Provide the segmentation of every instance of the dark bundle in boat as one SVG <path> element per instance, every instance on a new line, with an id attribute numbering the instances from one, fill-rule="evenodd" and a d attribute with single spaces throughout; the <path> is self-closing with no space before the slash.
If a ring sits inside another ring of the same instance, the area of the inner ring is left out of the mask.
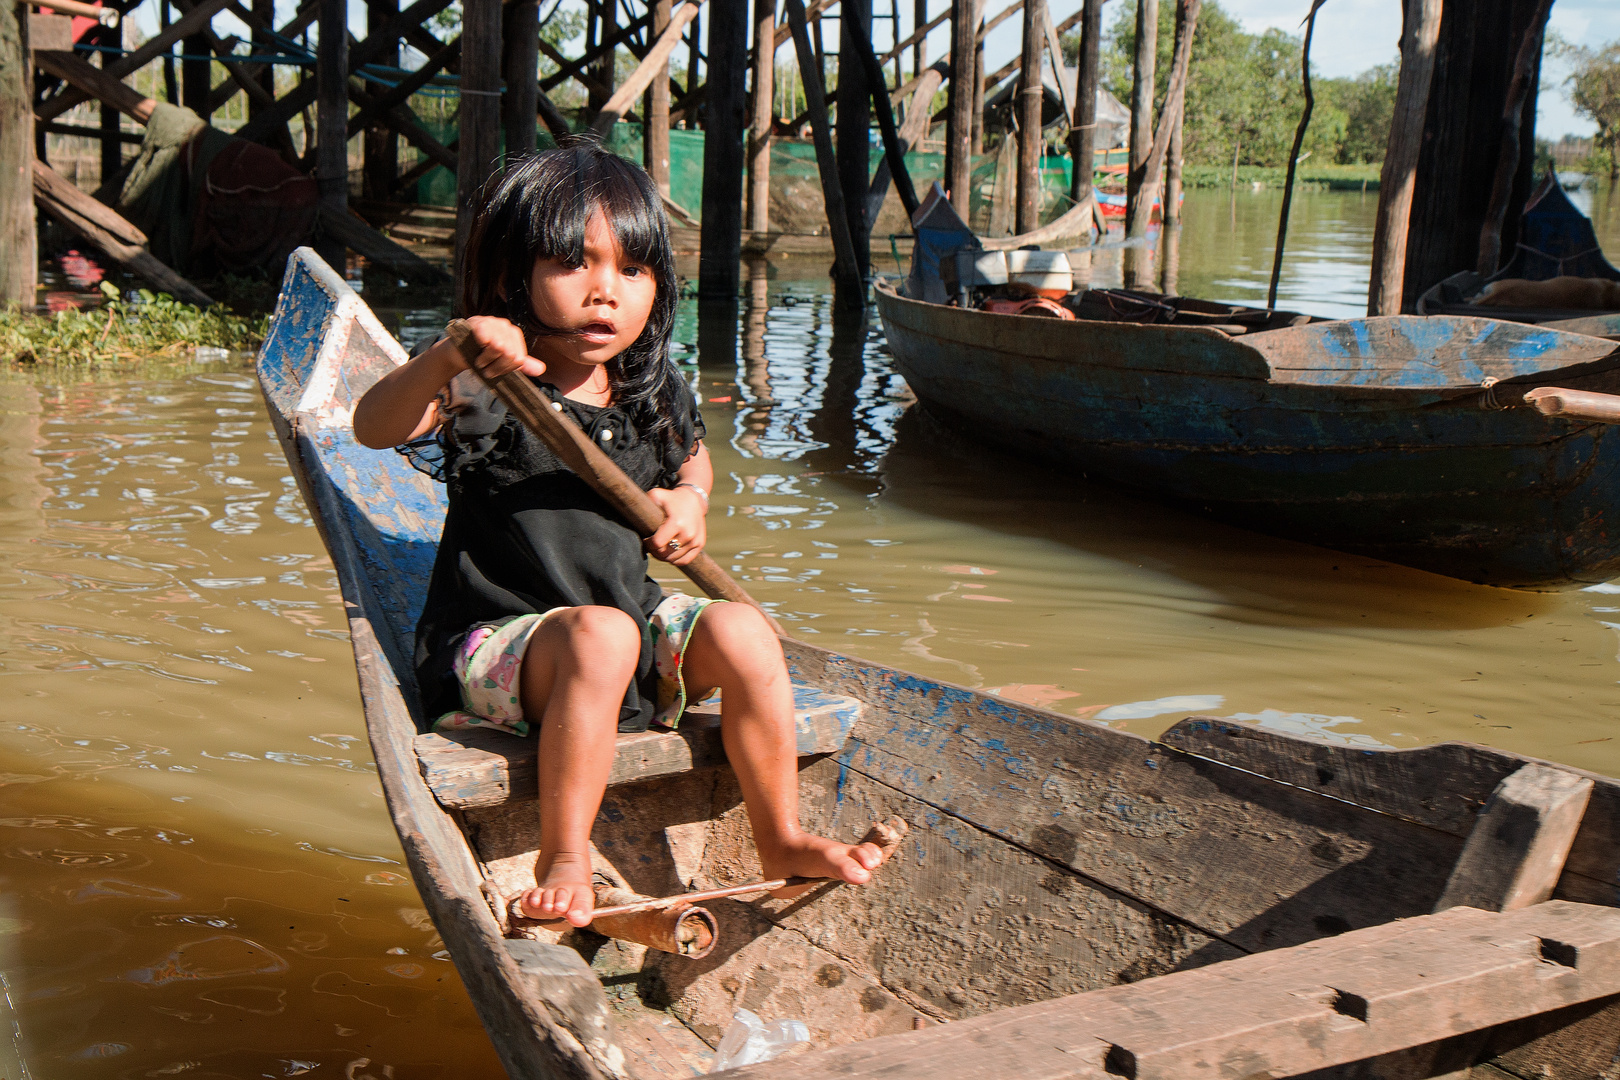
<path id="1" fill-rule="evenodd" d="M 982 308 L 999 291 L 994 259 L 941 199 L 930 198 L 918 212 L 914 265 L 902 288 L 879 284 L 876 300 L 895 364 L 927 411 L 964 434 L 1039 459 L 1063 472 L 1131 487 L 1246 527 L 1473 581 L 1511 587 L 1554 588 L 1604 581 L 1620 573 L 1620 432 L 1588 421 L 1543 415 L 1524 401 L 1526 392 L 1546 385 L 1607 394 L 1620 390 L 1620 344 L 1591 332 L 1602 326 L 1505 322 L 1492 308 L 1468 305 L 1459 313 L 1323 320 L 1292 313 L 1117 290 L 1087 290 L 1061 300 L 1074 319 L 1034 318 Z"/>
<path id="2" fill-rule="evenodd" d="M 351 433 L 353 402 L 406 355 L 342 279 L 305 248 L 292 259 L 258 369 L 271 418 L 335 564 L 347 610 L 368 733 L 391 814 L 414 881 L 510 1076 L 517 1078 L 683 1077 L 702 1071 L 737 1009 L 808 1024 L 812 1051 L 749 1067 L 741 1075 L 766 1078 L 882 1077 L 886 1080 L 1315 1077 L 1607 1078 L 1620 1047 L 1620 782 L 1459 743 L 1391 753 L 1320 744 L 1214 719 L 1186 719 L 1156 741 L 784 639 L 795 688 L 804 826 L 853 840 L 873 822 L 896 817 L 910 826 L 904 843 L 870 887 L 820 886 L 794 900 L 712 900 L 712 939 L 664 952 L 617 937 L 513 924 L 505 901 L 534 882 L 537 805 L 533 742 L 479 729 L 427 734 L 412 675 L 412 637 L 444 516 L 443 490 L 397 455 L 360 448 Z M 740 884 L 759 874 L 735 777 L 726 763 L 713 713 L 690 709 L 679 731 L 623 735 L 593 841 L 598 872 L 619 890 L 655 896 Z"/>

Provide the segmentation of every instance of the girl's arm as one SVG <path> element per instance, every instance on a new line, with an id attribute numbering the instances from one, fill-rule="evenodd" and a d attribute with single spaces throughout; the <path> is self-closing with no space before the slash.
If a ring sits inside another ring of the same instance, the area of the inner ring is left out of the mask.
<path id="1" fill-rule="evenodd" d="M 677 486 L 671 489 L 653 488 L 647 494 L 665 511 L 666 519 L 654 535 L 643 542 L 650 555 L 677 566 L 684 566 L 701 552 L 706 542 L 706 513 L 713 482 L 713 467 L 706 447 L 700 440 L 692 454 L 678 471 Z M 672 540 L 679 542 L 679 546 L 673 550 L 668 546 Z"/>
<path id="2" fill-rule="evenodd" d="M 364 394 L 354 410 L 353 427 L 356 440 L 369 448 L 385 449 L 419 438 L 439 424 L 436 396 L 457 374 L 470 368 L 456 347 L 443 338 L 425 352 L 387 374 Z M 467 320 L 483 350 L 475 364 L 490 378 L 517 369 L 534 376 L 544 373 L 544 364 L 528 355 L 522 332 L 506 319 L 477 316 Z"/>

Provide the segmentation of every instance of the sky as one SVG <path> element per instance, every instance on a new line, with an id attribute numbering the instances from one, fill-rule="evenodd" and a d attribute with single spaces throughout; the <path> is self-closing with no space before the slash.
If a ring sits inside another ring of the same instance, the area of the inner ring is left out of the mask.
<path id="1" fill-rule="evenodd" d="M 1373 66 L 1396 60 L 1401 26 L 1401 0 L 1328 0 L 1318 13 L 1312 53 L 1313 71 L 1327 77 L 1351 77 Z M 1570 42 L 1592 46 L 1620 40 L 1620 0 L 1555 0 L 1548 25 Z M 1597 125 L 1576 115 L 1564 91 L 1563 82 L 1568 73 L 1567 66 L 1550 58 L 1543 64 L 1541 93 L 1538 100 L 1537 137 L 1556 140 L 1565 134 L 1591 135 Z M 1217 0 L 1251 34 L 1273 26 L 1297 35 L 1310 0 Z M 986 41 L 986 65 L 991 71 L 1016 54 L 1021 44 L 1017 17 L 1006 20 Z M 1054 20 L 1058 22 L 1080 8 L 1080 0 L 1049 0 Z M 1130 0 L 1112 0 L 1104 10 L 1105 23 L 1112 20 L 1119 5 Z M 943 0 L 931 0 L 930 11 L 943 4 Z M 989 0 L 992 11 L 998 9 L 999 0 Z"/>
<path id="2" fill-rule="evenodd" d="M 1318 13 L 1312 71 L 1327 77 L 1352 76 L 1397 57 L 1401 18 L 1401 0 L 1328 0 Z M 1549 25 L 1568 41 L 1593 46 L 1620 40 L 1620 0 L 1554 0 Z M 1537 136 L 1554 141 L 1565 134 L 1589 135 L 1595 132 L 1595 124 L 1575 114 L 1563 87 L 1567 66 L 1549 57 L 1543 64 L 1542 87 L 1538 102 Z M 1222 8 L 1238 19 L 1249 33 L 1275 27 L 1297 34 L 1310 0 L 1218 0 Z M 994 71 L 1020 52 L 1021 18 L 1006 18 L 986 39 L 986 69 Z M 1049 0 L 1054 21 L 1059 22 L 1080 9 L 1082 0 Z M 948 48 L 948 24 L 943 24 L 928 39 L 929 55 L 936 58 Z M 134 17 L 147 35 L 155 32 L 155 4 L 145 4 Z M 881 52 L 892 39 L 888 21 L 880 19 L 874 27 L 874 43 Z M 351 23 L 358 36 L 364 36 L 363 3 L 350 0 Z M 914 0 L 900 0 L 903 37 L 910 34 Z M 1105 9 L 1104 22 L 1111 22 L 1120 5 L 1131 0 L 1111 0 Z M 828 18 L 825 31 L 828 41 L 836 41 L 837 19 Z M 281 19 L 291 14 L 293 0 L 280 0 L 277 5 Z M 928 0 L 928 11 L 936 14 L 947 6 L 949 0 Z M 1007 0 L 988 0 L 987 9 L 996 13 L 1006 6 Z M 217 24 L 221 32 L 236 21 L 224 15 Z M 872 7 L 886 13 L 890 5 L 879 0 Z M 573 0 L 564 0 L 564 6 L 580 6 Z M 744 0 L 718 0 L 735 4 Z"/>

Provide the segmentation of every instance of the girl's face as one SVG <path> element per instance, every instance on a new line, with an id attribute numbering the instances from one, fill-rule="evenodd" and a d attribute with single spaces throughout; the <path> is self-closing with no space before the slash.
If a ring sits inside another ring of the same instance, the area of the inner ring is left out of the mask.
<path id="1" fill-rule="evenodd" d="M 603 213 L 599 209 L 586 225 L 581 266 L 572 269 L 553 257 L 536 260 L 528 288 L 535 314 L 544 325 L 560 333 L 541 338 L 538 345 L 547 364 L 563 362 L 595 367 L 606 363 L 632 345 L 641 335 L 656 298 L 656 279 L 650 267 L 629 258 L 621 250 Z"/>

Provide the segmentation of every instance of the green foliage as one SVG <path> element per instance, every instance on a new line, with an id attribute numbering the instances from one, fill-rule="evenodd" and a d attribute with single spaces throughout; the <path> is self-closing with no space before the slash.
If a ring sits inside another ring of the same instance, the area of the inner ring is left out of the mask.
<path id="1" fill-rule="evenodd" d="M 1303 38 L 1274 29 L 1251 35 L 1213 0 L 1204 0 L 1195 33 L 1187 92 L 1184 131 L 1185 154 L 1188 162 L 1231 167 L 1235 155 L 1239 165 L 1284 166 L 1304 104 L 1300 64 Z M 1301 153 L 1324 163 L 1356 163 L 1382 160 L 1393 99 L 1393 68 L 1376 68 L 1352 80 L 1313 79 L 1314 110 Z M 1134 5 L 1120 6 L 1106 30 L 1100 56 L 1102 84 L 1121 101 L 1130 102 L 1136 34 Z M 1176 4 L 1171 0 L 1159 3 L 1155 75 L 1155 110 L 1162 108 L 1174 50 Z M 1063 50 L 1072 63 L 1078 52 L 1078 31 L 1066 36 Z"/>
<path id="2" fill-rule="evenodd" d="M 239 350 L 255 349 L 267 331 L 268 316 L 249 318 L 233 314 L 222 304 L 204 310 L 176 301 L 168 295 L 139 291 L 140 303 L 125 302 L 110 283 L 101 284 L 108 301 L 102 308 L 62 311 L 45 317 L 12 309 L 0 310 L 0 362 L 93 365 L 131 362 L 156 357 L 176 357 L 201 346 Z"/>
<path id="3" fill-rule="evenodd" d="M 1612 180 L 1620 175 L 1620 40 L 1595 48 L 1576 45 L 1549 33 L 1549 51 L 1568 60 L 1573 71 L 1566 81 L 1571 102 L 1578 113 L 1595 122 L 1599 130 L 1594 139 L 1594 152 L 1588 164 L 1591 171 L 1606 171 Z"/>

